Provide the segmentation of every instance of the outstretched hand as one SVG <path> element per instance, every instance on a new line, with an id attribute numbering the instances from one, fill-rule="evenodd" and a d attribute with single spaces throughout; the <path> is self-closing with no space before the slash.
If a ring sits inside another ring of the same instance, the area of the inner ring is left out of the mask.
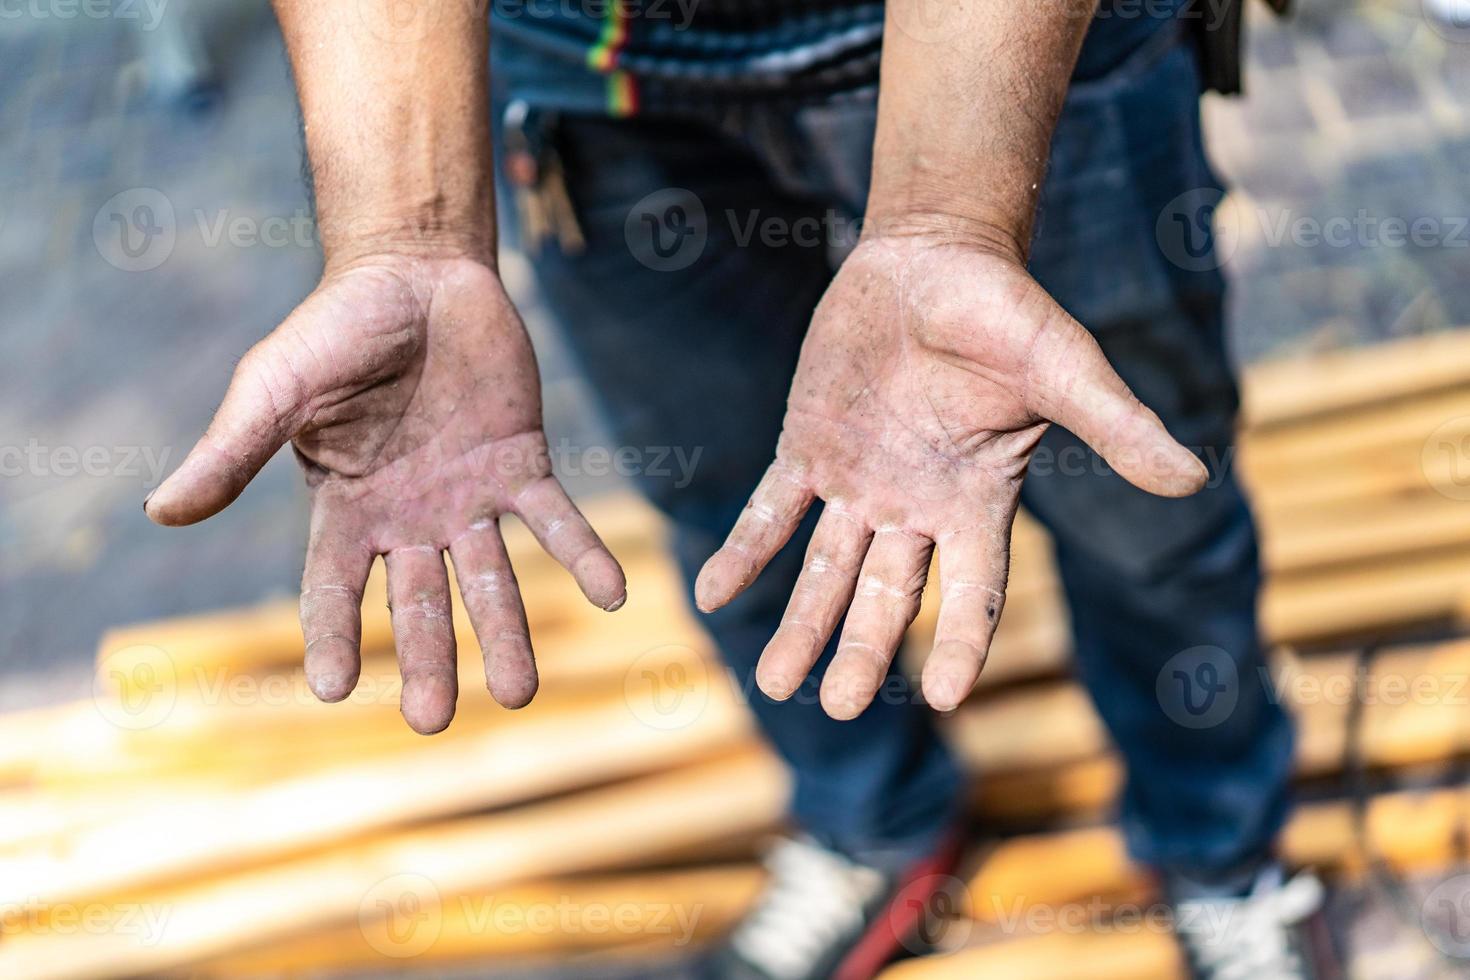
<path id="1" fill-rule="evenodd" d="M 1088 332 L 1062 310 L 1015 259 L 979 247 L 908 237 L 868 239 L 848 258 L 817 308 L 800 357 L 775 458 L 723 547 L 705 564 L 696 586 L 697 603 L 706 611 L 721 607 L 746 588 L 787 541 L 815 497 L 825 502 L 785 615 L 758 664 L 757 683 L 772 698 L 787 699 L 808 675 L 844 613 L 847 621 L 820 690 L 824 710 L 837 719 L 855 718 L 872 701 L 919 606 L 934 547 L 938 546 L 941 601 L 933 651 L 922 669 L 925 700 L 940 710 L 951 710 L 969 693 L 980 673 L 1004 602 L 1011 529 L 1027 464 L 1049 422 L 1061 424 L 1083 439 L 1126 479 L 1150 493 L 1182 497 L 1202 488 L 1207 471 L 1126 388 Z"/>
<path id="2" fill-rule="evenodd" d="M 525 705 L 536 692 L 537 678 L 522 600 L 497 523 L 503 513 L 520 516 L 548 552 L 571 571 L 588 600 L 605 609 L 617 609 L 626 597 L 624 573 L 552 475 L 542 426 L 539 381 L 530 341 L 495 272 L 472 260 L 390 256 L 356 262 L 348 269 L 331 273 L 291 316 L 242 358 L 214 421 L 183 463 L 144 505 L 150 518 L 163 525 L 190 525 L 227 507 L 280 446 L 291 440 L 311 491 L 312 513 L 301 599 L 307 680 L 315 693 L 326 701 L 342 700 L 355 688 L 360 670 L 361 598 L 373 559 L 385 555 L 392 623 L 403 680 L 401 710 L 413 729 L 430 734 L 446 727 L 454 714 L 458 683 L 445 550 L 454 562 L 460 590 L 482 647 L 488 686 L 495 699 L 509 708 Z"/>

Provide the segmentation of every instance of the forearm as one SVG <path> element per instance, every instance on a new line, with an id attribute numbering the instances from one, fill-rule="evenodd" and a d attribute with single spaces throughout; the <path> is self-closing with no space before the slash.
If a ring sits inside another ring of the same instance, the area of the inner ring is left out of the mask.
<path id="1" fill-rule="evenodd" d="M 1050 140 L 1093 6 L 1079 0 L 1044 0 L 1038 5 L 992 0 L 888 0 L 873 173 L 867 224 L 870 234 L 936 234 L 951 240 L 968 238 L 1023 258 L 1028 248 L 1038 192 L 1044 174 Z"/>
<path id="2" fill-rule="evenodd" d="M 320 0 L 274 0 L 296 79 L 304 119 L 307 151 L 314 179 L 319 230 L 329 269 L 381 251 L 428 255 L 461 254 L 494 265 L 495 227 L 487 96 L 488 26 L 478 4 L 436 4 L 431 25 L 396 25 L 389 17 L 391 2 L 331 3 Z"/>

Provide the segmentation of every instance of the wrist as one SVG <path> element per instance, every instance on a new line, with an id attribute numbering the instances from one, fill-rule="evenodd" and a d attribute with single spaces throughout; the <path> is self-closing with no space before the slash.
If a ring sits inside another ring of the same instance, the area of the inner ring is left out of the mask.
<path id="1" fill-rule="evenodd" d="M 432 260 L 447 259 L 468 259 L 495 270 L 497 240 L 492 208 L 487 200 L 484 217 L 477 220 L 468 217 L 446 215 L 437 207 L 368 210 L 349 214 L 319 216 L 318 225 L 327 271 L 343 270 L 387 256 Z"/>
<path id="2" fill-rule="evenodd" d="M 347 263 L 363 255 L 399 254 L 423 257 L 467 257 L 493 265 L 496 245 L 495 206 L 488 132 L 483 124 L 430 106 L 418 106 L 410 115 L 415 121 L 400 131 L 389 125 L 382 127 L 388 138 L 371 156 L 353 152 L 350 157 L 360 162 L 350 170 L 332 162 L 349 158 L 349 152 L 324 132 L 315 140 L 308 131 L 308 152 L 313 165 L 320 240 L 328 265 Z"/>
<path id="3" fill-rule="evenodd" d="M 906 206 L 902 208 L 885 207 L 875 202 L 876 207 L 864 221 L 860 241 L 880 239 L 907 240 L 934 246 L 959 246 L 991 254 L 1024 267 L 1028 259 L 1030 224 L 1020 229 L 1016 222 L 981 208 L 957 208 L 952 204 L 944 208 Z"/>

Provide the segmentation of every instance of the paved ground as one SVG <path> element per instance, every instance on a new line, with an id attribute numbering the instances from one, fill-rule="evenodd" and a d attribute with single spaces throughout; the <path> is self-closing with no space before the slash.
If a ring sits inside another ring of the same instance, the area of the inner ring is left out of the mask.
<path id="1" fill-rule="evenodd" d="M 1231 320 L 1240 355 L 1249 360 L 1289 350 L 1339 346 L 1470 323 L 1470 232 L 1464 225 L 1470 206 L 1470 33 L 1430 27 L 1415 0 L 1308 0 L 1285 25 L 1253 8 L 1247 99 L 1206 101 L 1207 134 L 1211 155 L 1237 191 L 1225 225 L 1235 231 L 1240 244 L 1227 264 L 1235 289 Z M 1420 234 L 1407 236 L 1394 228 L 1395 220 Z"/>
<path id="2" fill-rule="evenodd" d="M 185 452 L 210 413 L 238 354 L 268 330 L 314 284 L 320 257 L 299 227 L 304 211 L 295 109 L 277 34 L 260 0 L 211 5 L 204 32 L 223 90 L 215 108 L 192 117 L 149 106 L 139 40 L 159 41 L 122 16 L 61 18 L 65 4 L 43 0 L 0 16 L 0 454 L 0 709 L 84 694 L 96 636 L 109 624 L 246 602 L 291 590 L 299 572 L 304 505 L 289 459 L 277 459 L 227 513 L 198 528 L 166 531 L 148 524 L 140 508 L 145 493 Z M 1237 190 L 1221 213 L 1232 234 L 1232 335 L 1243 359 L 1352 344 L 1470 322 L 1470 33 L 1431 28 L 1414 0 L 1311 0 L 1288 26 L 1252 9 L 1248 99 L 1207 104 L 1210 151 Z M 585 446 L 599 438 L 583 391 L 530 297 L 526 305 L 546 373 L 548 429 Z M 141 261 L 118 253 L 103 205 L 122 192 L 129 214 L 158 199 L 138 188 L 159 191 L 173 209 L 176 237 L 166 261 L 145 272 L 121 268 Z M 221 223 L 239 219 L 285 238 L 263 242 L 215 237 Z M 1406 244 L 1393 219 L 1420 230 Z M 175 0 L 164 17 L 186 13 L 185 0 Z M 594 493 L 608 484 L 585 480 L 578 489 Z M 1394 922 L 1380 902 L 1377 921 Z"/>

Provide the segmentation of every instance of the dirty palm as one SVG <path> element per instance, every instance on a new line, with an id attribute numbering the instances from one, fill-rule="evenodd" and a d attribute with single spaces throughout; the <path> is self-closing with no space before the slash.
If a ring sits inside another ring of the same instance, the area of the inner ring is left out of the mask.
<path id="1" fill-rule="evenodd" d="M 312 512 L 301 600 L 308 682 L 319 697 L 333 702 L 351 694 L 360 672 L 361 597 L 374 557 L 384 555 L 394 634 L 403 681 L 402 712 L 413 729 L 430 734 L 449 725 L 457 697 L 456 653 L 444 552 L 453 560 L 462 597 L 481 644 L 489 690 L 507 708 L 529 703 L 538 685 L 525 613 L 497 520 L 509 512 L 522 519 L 552 556 L 569 569 L 591 602 L 615 610 L 626 598 L 623 572 L 552 475 L 542 426 L 539 378 L 529 339 L 495 272 L 472 260 L 383 256 L 328 276 L 288 319 L 242 358 L 213 423 L 183 463 L 146 503 L 150 518 L 168 525 L 201 521 L 229 504 L 268 459 L 290 439 L 310 487 Z"/>
<path id="2" fill-rule="evenodd" d="M 724 546 L 704 567 L 695 589 L 701 609 L 719 608 L 747 587 L 790 536 L 815 498 L 826 502 L 785 615 L 758 668 L 758 684 L 772 698 L 788 698 L 812 668 L 845 612 L 846 617 L 836 654 L 821 683 L 821 704 L 834 718 L 854 718 L 873 700 L 918 606 L 936 546 L 941 595 L 934 647 L 923 666 L 923 693 L 931 706 L 951 710 L 969 692 L 981 670 L 1004 600 L 1011 528 L 1027 463 L 1048 422 L 1058 422 L 1082 437 L 1130 482 L 1152 493 L 1176 497 L 1197 491 L 1207 477 L 1202 463 L 1170 437 L 1156 415 L 1137 401 L 1109 365 L 1093 337 L 1061 309 L 1013 258 L 975 245 L 907 236 L 864 241 L 842 267 L 816 311 L 798 363 L 776 456 Z"/>

